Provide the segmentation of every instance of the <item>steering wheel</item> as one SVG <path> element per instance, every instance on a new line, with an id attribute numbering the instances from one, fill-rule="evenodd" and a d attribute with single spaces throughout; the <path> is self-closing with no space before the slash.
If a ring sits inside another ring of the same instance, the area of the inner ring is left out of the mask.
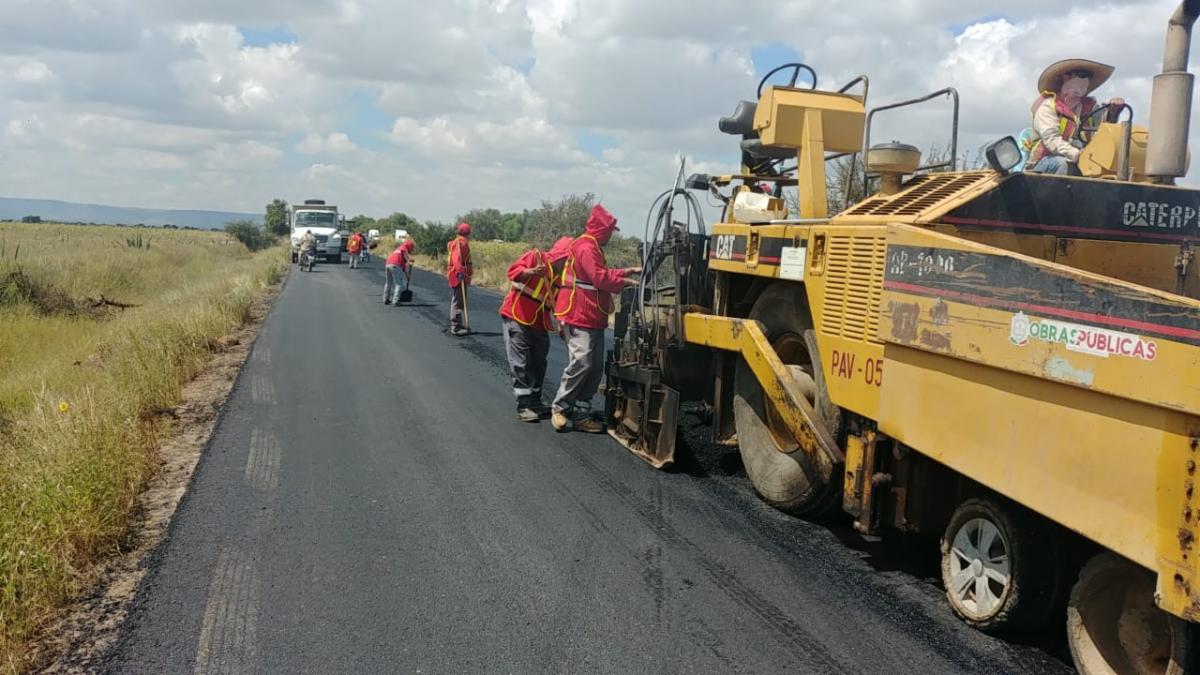
<path id="1" fill-rule="evenodd" d="M 802 69 L 808 72 L 812 79 L 810 89 L 815 91 L 817 84 L 817 76 L 814 70 L 806 64 L 796 62 L 782 65 L 775 68 L 770 71 L 760 80 L 757 90 L 757 97 L 761 98 L 764 86 L 767 82 L 775 73 L 791 68 L 793 72 L 788 85 L 790 87 L 794 87 Z"/>
<path id="2" fill-rule="evenodd" d="M 1110 105 L 1104 104 L 1094 108 L 1092 111 L 1081 117 L 1079 126 L 1076 135 L 1080 132 L 1095 133 L 1099 128 L 1101 123 L 1107 119 L 1107 115 Z M 1104 112 L 1106 117 L 1096 122 L 1096 116 Z"/>

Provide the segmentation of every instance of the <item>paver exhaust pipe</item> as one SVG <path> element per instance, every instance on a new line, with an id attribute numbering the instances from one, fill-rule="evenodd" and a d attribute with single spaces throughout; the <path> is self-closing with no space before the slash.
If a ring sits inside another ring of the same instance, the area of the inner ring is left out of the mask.
<path id="1" fill-rule="evenodd" d="M 1183 0 L 1168 23 L 1162 72 L 1154 78 L 1151 106 L 1150 127 L 1146 164 L 1147 175 L 1157 182 L 1172 183 L 1175 178 L 1185 176 L 1187 168 L 1189 127 L 1194 81 L 1194 76 L 1188 72 L 1188 64 L 1193 25 L 1200 14 L 1200 0 Z"/>

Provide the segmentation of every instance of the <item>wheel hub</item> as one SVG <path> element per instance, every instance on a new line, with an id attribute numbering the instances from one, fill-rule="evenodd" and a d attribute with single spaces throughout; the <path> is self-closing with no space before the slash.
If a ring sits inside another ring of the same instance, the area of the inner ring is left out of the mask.
<path id="1" fill-rule="evenodd" d="M 962 612 L 978 620 L 984 620 L 1001 609 L 1009 592 L 1011 576 L 1008 542 L 995 524 L 984 518 L 976 518 L 966 522 L 954 535 L 950 559 L 951 599 Z"/>

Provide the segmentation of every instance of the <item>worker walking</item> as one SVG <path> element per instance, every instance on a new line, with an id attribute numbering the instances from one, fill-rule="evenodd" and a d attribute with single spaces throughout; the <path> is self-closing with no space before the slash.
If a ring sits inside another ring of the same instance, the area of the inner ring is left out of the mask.
<path id="1" fill-rule="evenodd" d="M 550 409 L 542 401 L 542 389 L 546 371 L 550 340 L 549 333 L 556 331 L 553 310 L 554 297 L 550 263 L 545 254 L 536 248 L 521 255 L 508 269 L 507 276 L 510 281 L 510 289 L 501 304 L 499 312 L 502 318 L 506 354 L 513 383 L 513 392 L 516 398 L 518 419 L 525 422 L 535 422 L 550 415 Z"/>
<path id="2" fill-rule="evenodd" d="M 450 316 L 450 334 L 456 336 L 466 336 L 469 331 L 469 318 L 467 307 L 467 295 L 473 272 L 469 244 L 471 228 L 467 222 L 460 222 L 457 227 L 457 236 L 447 244 L 448 258 L 447 278 L 451 291 Z"/>
<path id="3" fill-rule="evenodd" d="M 583 235 L 571 241 L 561 279 L 562 286 L 556 293 L 555 316 L 560 320 L 568 354 L 568 362 L 552 407 L 552 424 L 557 431 L 574 430 L 595 433 L 604 431 L 603 424 L 591 416 L 591 401 L 596 393 L 603 375 L 605 352 L 605 330 L 614 308 L 611 294 L 639 282 L 630 276 L 641 272 L 640 268 L 609 269 L 602 248 L 607 244 L 617 229 L 617 219 L 600 204 L 592 208 Z"/>
<path id="4" fill-rule="evenodd" d="M 347 248 L 349 255 L 349 267 L 352 269 L 359 268 L 360 252 L 364 244 L 361 233 L 355 232 L 350 237 L 347 244 Z"/>
<path id="5" fill-rule="evenodd" d="M 384 304 L 399 303 L 401 291 L 400 281 L 403 276 L 406 282 L 411 278 L 412 252 L 415 246 L 411 239 L 403 242 L 395 247 L 385 260 L 385 282 L 383 294 Z"/>

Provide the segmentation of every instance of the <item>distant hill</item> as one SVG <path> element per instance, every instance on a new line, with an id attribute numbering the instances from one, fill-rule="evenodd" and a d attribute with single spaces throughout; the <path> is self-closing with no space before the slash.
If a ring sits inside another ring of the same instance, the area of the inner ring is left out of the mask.
<path id="1" fill-rule="evenodd" d="M 39 216 L 43 221 L 133 225 L 140 224 L 158 226 L 169 224 L 208 229 L 219 229 L 232 220 L 249 219 L 261 224 L 264 214 L 195 210 L 152 209 L 75 203 L 53 200 L 25 199 L 0 197 L 0 220 L 19 220 L 26 216 Z"/>

